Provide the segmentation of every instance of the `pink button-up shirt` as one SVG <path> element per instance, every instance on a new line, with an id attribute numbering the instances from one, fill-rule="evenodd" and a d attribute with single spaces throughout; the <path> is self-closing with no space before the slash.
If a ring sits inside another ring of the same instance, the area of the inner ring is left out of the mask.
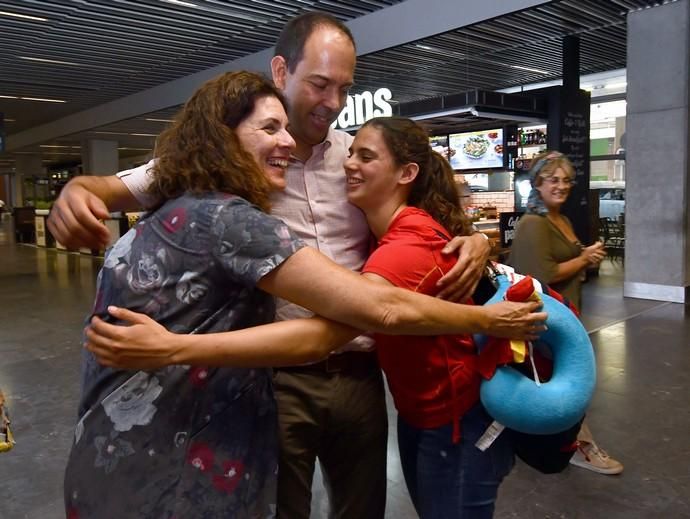
<path id="1" fill-rule="evenodd" d="M 346 180 L 343 166 L 353 139 L 350 135 L 342 131 L 330 129 L 325 141 L 313 147 L 311 156 L 305 163 L 293 157 L 286 173 L 286 189 L 281 192 L 275 192 L 272 198 L 272 213 L 282 219 L 305 243 L 317 249 L 343 267 L 357 271 L 361 270 L 369 252 L 370 232 L 363 212 L 347 201 Z M 311 312 L 290 302 L 278 299 L 277 321 L 311 316 Z M 356 349 L 371 349 L 374 341 L 362 335 L 344 347 L 342 351 Z"/>
<path id="2" fill-rule="evenodd" d="M 308 245 L 317 249 L 342 266 L 359 272 L 368 256 L 370 232 L 363 212 L 347 201 L 345 175 L 343 165 L 353 138 L 345 132 L 330 128 L 325 141 L 313 147 L 311 156 L 305 163 L 293 157 L 286 173 L 286 190 L 273 193 L 271 200 L 272 206 L 271 213 L 280 218 Z M 139 202 L 146 206 L 152 204 L 144 192 L 150 181 L 149 168 L 153 165 L 153 160 L 145 165 L 118 173 L 118 175 Z M 278 299 L 276 321 L 312 316 L 312 312 L 282 299 Z M 369 337 L 361 336 L 344 346 L 341 351 L 356 349 L 371 349 L 374 343 Z"/>

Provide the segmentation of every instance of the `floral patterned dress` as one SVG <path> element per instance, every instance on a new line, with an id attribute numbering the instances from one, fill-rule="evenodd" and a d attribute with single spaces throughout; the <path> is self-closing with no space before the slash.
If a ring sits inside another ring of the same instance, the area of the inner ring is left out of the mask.
<path id="1" fill-rule="evenodd" d="M 277 418 L 270 369 L 214 368 L 173 366 L 153 371 L 129 371 L 104 368 L 85 349 L 82 364 L 82 394 L 75 436 L 67 467 L 64 486 L 67 517 L 109 519 L 265 518 L 274 516 L 277 466 Z M 185 195 L 170 201 L 141 220 L 108 251 L 99 278 L 93 314 L 112 322 L 106 310 L 110 304 L 144 312 L 176 333 L 206 333 L 244 328 L 273 320 L 274 299 L 257 288 L 255 283 L 304 245 L 281 221 L 264 213 L 241 198 L 221 194 Z"/>

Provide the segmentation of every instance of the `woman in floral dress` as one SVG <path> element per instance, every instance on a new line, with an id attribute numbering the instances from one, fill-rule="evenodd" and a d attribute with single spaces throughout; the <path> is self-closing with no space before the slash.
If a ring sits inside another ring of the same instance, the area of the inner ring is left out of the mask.
<path id="1" fill-rule="evenodd" d="M 273 320 L 274 298 L 256 288 L 256 282 L 303 246 L 282 222 L 266 214 L 269 191 L 283 187 L 283 175 L 294 142 L 286 130 L 287 119 L 281 94 L 264 77 L 244 72 L 227 73 L 205 84 L 188 102 L 175 124 L 160 137 L 151 195 L 165 202 L 146 216 L 110 249 L 100 272 L 93 314 L 107 319 L 107 306 L 118 305 L 140 310 L 180 332 L 196 334 L 247 327 Z M 276 416 L 270 370 L 174 366 L 149 372 L 117 370 L 101 367 L 89 352 L 84 353 L 82 365 L 82 395 L 75 437 L 66 472 L 65 497 L 68 518 L 189 518 L 268 517 L 274 514 L 277 459 Z M 243 148 L 251 142 L 251 154 Z"/>

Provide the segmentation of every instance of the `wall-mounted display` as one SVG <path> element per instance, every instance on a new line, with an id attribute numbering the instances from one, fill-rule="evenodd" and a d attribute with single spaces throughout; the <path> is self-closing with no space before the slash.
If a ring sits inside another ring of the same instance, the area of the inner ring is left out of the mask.
<path id="1" fill-rule="evenodd" d="M 443 155 L 446 159 L 450 160 L 449 138 L 448 135 L 440 135 L 438 136 L 430 136 L 429 138 L 431 149 Z"/>
<path id="2" fill-rule="evenodd" d="M 450 162 L 452 167 L 457 170 L 496 169 L 504 168 L 503 152 L 504 154 L 503 128 L 489 130 L 449 134 L 449 148 L 451 152 Z"/>

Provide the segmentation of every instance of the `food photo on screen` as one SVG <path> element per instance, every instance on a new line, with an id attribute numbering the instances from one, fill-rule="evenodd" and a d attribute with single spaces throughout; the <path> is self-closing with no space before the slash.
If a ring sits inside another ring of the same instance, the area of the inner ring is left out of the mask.
<path id="1" fill-rule="evenodd" d="M 457 170 L 503 168 L 503 129 L 490 130 L 449 134 L 449 148 L 451 152 L 450 161 L 453 168 Z"/>

